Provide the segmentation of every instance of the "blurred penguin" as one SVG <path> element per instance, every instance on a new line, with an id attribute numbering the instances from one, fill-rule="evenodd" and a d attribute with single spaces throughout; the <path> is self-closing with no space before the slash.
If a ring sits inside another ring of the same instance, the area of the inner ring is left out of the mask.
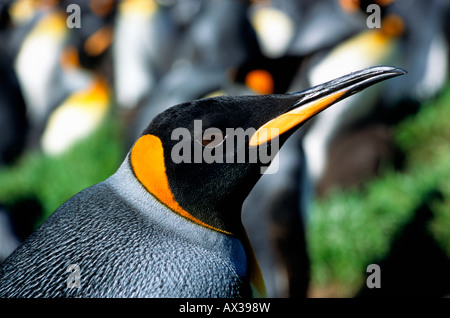
<path id="1" fill-rule="evenodd" d="M 279 0 L 267 2 L 254 2 L 249 9 L 249 14 L 251 23 L 256 33 L 258 41 L 262 54 L 269 58 L 280 58 L 286 54 L 296 34 L 296 27 L 297 15 L 303 5 L 304 1 L 290 1 Z"/>
<path id="2" fill-rule="evenodd" d="M 246 61 L 251 59 L 253 52 L 258 50 L 255 34 L 248 20 L 247 15 L 248 4 L 241 1 L 228 0 L 224 1 L 206 1 L 199 3 L 199 8 L 186 24 L 178 42 L 179 47 L 174 52 L 172 63 L 169 69 L 157 82 L 152 92 L 142 103 L 142 109 L 138 110 L 136 121 L 130 134 L 129 142 L 133 143 L 152 118 L 163 110 L 178 103 L 211 95 L 224 94 L 232 94 L 237 95 L 249 92 L 247 88 L 237 85 L 232 85 L 233 80 L 233 71 Z"/>
<path id="3" fill-rule="evenodd" d="M 254 243 L 256 255 L 261 259 L 260 264 L 266 279 L 269 294 L 280 296 L 305 295 L 306 283 L 299 283 L 308 279 L 308 269 L 298 265 L 308 261 L 308 255 L 299 253 L 286 242 L 301 242 L 301 235 L 294 236 L 307 228 L 308 204 L 314 198 L 316 186 L 326 170 L 329 148 L 334 138 L 354 125 L 373 115 L 380 102 L 386 99 L 390 94 L 384 93 L 390 88 L 397 93 L 402 90 L 394 89 L 398 82 L 394 81 L 388 86 L 380 86 L 375 90 L 350 98 L 334 109 L 319 115 L 304 131 L 305 137 L 299 133 L 296 141 L 294 135 L 291 140 L 293 147 L 286 145 L 279 154 L 279 158 L 302 158 L 309 163 L 309 170 L 300 170 L 295 165 L 283 164 L 281 169 L 291 169 L 289 176 L 297 175 L 298 179 L 297 184 L 283 178 L 283 174 L 263 176 L 250 195 L 244 208 L 253 207 L 260 203 L 260 210 L 266 210 L 260 215 L 269 215 L 263 223 L 256 225 L 254 230 L 249 230 L 249 238 L 260 242 L 260 248 Z M 303 19 L 304 27 L 298 30 L 288 52 L 306 55 L 303 66 L 307 64 L 306 73 L 304 67 L 300 68 L 299 76 L 293 79 L 293 87 L 299 87 L 312 85 L 360 68 L 381 64 L 399 64 L 409 70 L 412 65 L 405 65 L 400 61 L 404 48 L 403 43 L 409 34 L 408 22 L 394 5 L 402 2 L 380 1 L 344 1 L 319 1 L 310 6 L 306 4 L 298 5 L 299 13 L 311 12 Z M 382 17 L 381 29 L 368 29 L 366 22 L 369 4 L 381 5 Z M 376 126 L 367 130 L 369 137 L 374 139 L 371 146 L 378 147 L 377 142 L 386 142 L 383 130 Z M 439 49 L 427 56 L 435 56 L 436 61 L 441 61 L 446 52 L 440 41 Z M 256 226 L 272 232 L 272 241 L 259 235 Z M 278 195 L 266 195 L 273 184 L 281 184 Z M 446 63 L 439 62 L 445 69 L 435 73 L 435 78 L 443 78 L 442 73 L 446 71 Z M 432 45 L 426 45 L 427 51 L 433 52 Z M 385 145 L 374 153 L 387 150 Z M 330 23 L 322 22 L 335 16 Z M 294 144 L 304 142 L 304 148 Z M 305 242 L 297 245 L 306 249 Z M 284 232 L 280 235 L 278 228 L 283 228 Z M 296 216 L 296 211 L 300 211 L 301 218 Z M 290 272 L 295 266 L 298 272 Z M 429 7 L 427 12 L 437 10 Z M 422 10 L 417 6 L 416 13 Z M 302 192 L 294 191 L 301 187 Z M 334 14 L 324 14 L 330 11 Z M 247 212 L 243 215 L 252 215 Z M 341 6 L 336 10 L 337 5 Z"/>
<path id="4" fill-rule="evenodd" d="M 269 297 L 306 297 L 309 283 L 309 257 L 307 247 L 307 217 L 313 193 L 305 168 L 305 155 L 302 145 L 302 140 L 307 129 L 307 125 L 294 134 L 280 151 L 276 158 L 280 162 L 278 172 L 271 174 L 265 174 L 258 182 L 244 203 L 243 223 L 245 224 L 265 279 Z M 284 83 L 274 89 L 280 93 L 290 91 L 303 87 L 308 87 L 308 82 L 304 77 L 295 75 L 297 71 L 308 61 L 308 57 L 317 51 L 324 50 L 351 35 L 362 28 L 358 23 L 361 18 L 357 16 L 351 16 L 340 9 L 335 1 L 317 1 L 313 2 L 303 1 L 294 2 L 284 1 L 273 1 L 268 4 L 257 5 L 253 8 L 252 19 L 262 47 L 261 51 L 267 59 L 261 63 L 266 66 L 275 65 L 273 72 L 275 85 Z M 278 24 L 278 28 L 270 28 L 271 23 Z M 329 28 L 330 23 L 333 27 Z"/>
<path id="5" fill-rule="evenodd" d="M 64 70 L 62 81 L 71 86 L 69 92 L 49 116 L 42 135 L 41 142 L 41 147 L 44 153 L 51 155 L 59 155 L 72 148 L 75 144 L 88 137 L 97 130 L 109 113 L 112 105 L 110 88 L 105 78 L 99 73 L 87 70 L 81 67 L 79 63 L 77 50 L 72 47 L 67 47 L 64 52 L 61 59 L 61 63 Z"/>
<path id="6" fill-rule="evenodd" d="M 301 5 L 297 21 L 297 33 L 291 44 L 288 52 L 291 54 L 301 55 L 305 56 L 327 48 L 331 48 L 364 29 L 365 25 L 363 25 L 364 18 L 361 14 L 357 14 L 352 0 L 320 0 L 318 1 L 300 1 Z"/>
<path id="7" fill-rule="evenodd" d="M 361 25 L 362 16 L 349 14 L 347 10 L 343 10 L 339 2 L 335 0 L 301 1 L 279 0 L 254 2 L 250 8 L 249 15 L 253 26 L 257 34 L 258 40 L 262 51 L 265 56 L 271 58 L 279 58 L 287 55 L 292 56 L 306 56 L 319 50 L 335 45 L 344 39 L 363 29 Z"/>
<path id="8" fill-rule="evenodd" d="M 448 43 L 444 34 L 445 19 L 450 4 L 446 1 L 436 0 L 425 3 L 411 0 L 375 1 L 362 1 L 340 2 L 347 5 L 345 9 L 357 14 L 357 8 L 351 7 L 350 3 L 356 3 L 359 7 L 359 12 L 366 13 L 368 23 L 375 10 L 374 4 L 381 8 L 381 21 L 380 28 L 366 29 L 328 51 L 317 53 L 307 68 L 306 74 L 310 85 L 360 68 L 381 64 L 397 64 L 409 71 L 404 82 L 395 80 L 387 85 L 380 85 L 375 89 L 350 98 L 337 107 L 318 116 L 305 136 L 304 143 L 309 169 L 309 175 L 315 187 L 323 180 L 328 164 L 329 149 L 337 136 L 352 135 L 351 130 L 364 121 L 379 121 L 382 126 L 373 125 L 374 131 L 367 130 L 368 138 L 380 138 L 384 126 L 394 123 L 415 110 L 410 103 L 419 104 L 431 97 L 441 90 L 448 77 Z M 378 153 L 384 151 L 386 145 L 390 148 L 389 136 L 381 137 L 383 145 L 376 144 L 380 141 L 373 140 L 373 156 L 385 156 Z M 355 180 L 355 186 L 373 176 L 377 171 L 368 172 L 352 167 L 353 172 L 363 176 L 364 180 Z M 380 158 L 365 158 L 365 162 L 380 161 Z M 320 185 L 323 192 L 332 183 L 328 185 Z M 365 144 L 372 144 L 369 139 Z M 421 24 L 417 21 L 427 21 Z"/>
<path id="9" fill-rule="evenodd" d="M 403 82 L 396 81 L 387 87 L 384 94 L 385 104 L 390 105 L 395 105 L 395 103 L 404 99 L 410 100 L 414 100 L 420 103 L 434 96 L 441 91 L 448 78 L 449 60 L 449 38 L 446 34 L 446 24 L 448 23 L 450 15 L 450 2 L 445 0 L 433 0 L 424 2 L 415 0 L 397 0 L 388 7 L 391 13 L 396 14 L 402 18 L 405 24 L 405 31 L 404 35 L 401 39 L 401 58 L 399 61 L 399 65 L 408 70 L 408 75 Z"/>
<path id="10" fill-rule="evenodd" d="M 138 106 L 147 97 L 151 94 L 157 82 L 169 68 L 173 59 L 172 51 L 178 40 L 178 31 L 175 23 L 170 14 L 170 7 L 160 4 L 154 0 L 123 0 L 118 6 L 114 35 L 115 39 L 113 45 L 114 89 L 118 106 L 122 109 L 132 109 Z"/>
<path id="11" fill-rule="evenodd" d="M 9 38 L 12 32 L 13 28 L 12 22 L 8 11 L 10 3 L 4 2 L 0 6 L 0 40 L 5 46 L 0 47 L 0 136 L 0 165 L 11 164 L 18 158 L 24 149 L 28 126 L 25 103 L 23 97 L 17 78 L 12 65 L 13 55 L 8 46 L 9 42 Z"/>
<path id="12" fill-rule="evenodd" d="M 74 1 L 40 1 L 32 2 L 26 6 L 27 1 L 20 1 L 11 10 L 15 12 L 14 19 L 18 22 L 12 42 L 15 43 L 23 38 L 16 57 L 14 65 L 24 97 L 30 129 L 27 140 L 27 149 L 41 148 L 45 153 L 54 155 L 62 153 L 72 147 L 75 143 L 91 134 L 105 116 L 110 105 L 109 88 L 104 76 L 95 69 L 89 70 L 89 62 L 84 68 L 80 62 L 80 55 L 98 56 L 108 47 L 112 40 L 112 33 L 104 32 L 93 39 L 101 25 L 90 23 L 89 17 L 95 13 L 88 11 L 98 7 L 92 7 L 93 3 L 84 1 L 79 3 L 84 8 L 80 28 L 69 28 L 68 23 L 68 13 L 65 8 Z M 107 20 L 100 18 L 93 20 L 106 25 Z M 29 9 L 29 14 L 23 14 L 25 8 Z"/>
<path id="13" fill-rule="evenodd" d="M 14 66 L 27 108 L 27 114 L 31 127 L 32 131 L 30 132 L 31 144 L 36 144 L 35 138 L 40 135 L 40 131 L 45 123 L 48 114 L 61 97 L 58 87 L 58 76 L 59 58 L 69 34 L 69 30 L 66 25 L 66 14 L 56 7 L 56 3 L 41 1 L 36 1 L 31 4 L 30 11 L 27 16 L 21 18 L 23 22 L 13 31 L 21 35 L 26 30 L 26 35 L 21 43 L 19 51 L 15 59 Z M 21 0 L 18 5 L 26 2 Z M 14 10 L 18 10 L 16 6 Z"/>
<path id="14" fill-rule="evenodd" d="M 113 0 L 102 0 L 98 1 L 92 0 L 61 0 L 59 7 L 65 11 L 68 16 L 68 21 L 71 26 L 68 44 L 76 48 L 78 52 L 80 65 L 84 68 L 102 73 L 107 78 L 109 82 L 112 82 L 112 70 L 111 51 L 114 35 L 114 29 L 117 3 Z M 79 20 L 79 25 L 76 25 L 76 20 L 72 17 L 77 9 L 71 6 L 74 4 L 78 6 L 80 15 Z"/>
<path id="15" fill-rule="evenodd" d="M 404 21 L 400 16 L 392 14 L 382 14 L 381 28 L 367 29 L 349 38 L 330 50 L 317 53 L 307 68 L 306 75 L 310 86 L 340 75 L 362 68 L 377 65 L 389 65 L 398 62 L 400 40 L 405 31 Z M 327 166 L 328 150 L 334 138 L 353 125 L 372 115 L 380 101 L 381 92 L 385 87 L 380 84 L 375 90 L 364 92 L 357 96 L 353 96 L 331 111 L 321 113 L 311 125 L 303 140 L 308 170 L 308 174 L 314 189 L 322 177 Z"/>
<path id="16" fill-rule="evenodd" d="M 301 190 L 298 186 L 298 180 L 308 180 L 304 176 L 304 154 L 300 144 L 304 131 L 303 127 L 291 136 L 277 155 L 268 171 L 261 177 L 244 202 L 242 218 L 262 271 L 269 297 L 305 297 L 309 279 L 309 264 L 306 246 L 306 240 L 302 217 L 306 212 L 310 200 L 308 196 L 310 191 L 306 182 Z M 290 87 L 295 71 L 301 63 L 301 58 L 291 57 L 263 58 L 254 60 L 242 66 L 237 73 L 237 80 L 243 82 L 254 94 L 268 94 L 291 91 Z"/>
<path id="17" fill-rule="evenodd" d="M 245 201 L 243 207 L 243 223 L 246 227 L 248 235 L 261 268 L 269 297 L 306 297 L 309 281 L 310 270 L 306 242 L 306 230 L 303 218 L 307 213 L 311 199 L 309 186 L 304 167 L 305 157 L 301 144 L 301 140 L 304 134 L 303 128 L 291 136 L 292 140 L 288 140 L 275 158 L 269 169 L 275 169 L 273 174 L 269 171 L 262 176 Z M 299 187 L 299 180 L 304 181 L 303 189 Z"/>
<path id="18" fill-rule="evenodd" d="M 239 65 L 248 59 L 258 49 L 255 33 L 251 25 L 247 14 L 249 6 L 247 2 L 243 1 L 228 0 L 220 1 L 215 0 L 204 2 L 199 12 L 193 20 L 183 37 L 183 41 L 180 46 L 176 59 L 182 61 L 188 61 L 194 64 L 198 64 L 222 67 L 225 71 L 230 67 L 234 67 Z"/>
<path id="19" fill-rule="evenodd" d="M 135 123 L 131 127 L 129 134 L 130 136 L 128 142 L 130 145 L 134 143 L 141 133 L 143 128 L 147 126 L 149 121 L 162 111 L 171 106 L 193 99 L 198 99 L 212 92 L 220 89 L 227 76 L 220 70 L 198 66 L 187 63 L 176 67 L 169 72 L 157 83 L 153 94 L 147 98 L 135 119 Z"/>
<path id="20" fill-rule="evenodd" d="M 0 164 L 11 164 L 18 158 L 24 149 L 27 135 L 28 123 L 26 116 L 26 112 L 25 103 L 19 86 L 11 65 L 6 61 L 11 61 L 0 51 L 0 132 L 1 136 L 0 141 Z"/>

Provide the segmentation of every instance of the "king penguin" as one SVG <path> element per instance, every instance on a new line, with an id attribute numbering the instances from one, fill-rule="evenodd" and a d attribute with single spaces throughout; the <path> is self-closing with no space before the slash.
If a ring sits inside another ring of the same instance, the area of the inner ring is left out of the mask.
<path id="1" fill-rule="evenodd" d="M 236 160 L 240 151 L 251 153 L 276 152 L 292 133 L 308 119 L 333 104 L 380 81 L 404 74 L 403 70 L 385 65 L 362 70 L 297 93 L 265 95 L 221 96 L 196 100 L 171 107 L 154 118 L 130 150 L 117 172 L 107 179 L 80 192 L 68 200 L 47 219 L 0 267 L 0 297 L 265 297 L 264 282 L 241 220 L 241 207 L 244 200 L 261 175 L 265 161 L 259 154 L 256 160 Z M 216 160 L 212 162 L 205 161 L 208 150 Z M 236 138 L 238 129 L 245 131 L 245 138 Z M 199 149 L 203 154 L 203 160 L 196 160 Z M 203 129 L 198 129 L 198 119 Z"/>

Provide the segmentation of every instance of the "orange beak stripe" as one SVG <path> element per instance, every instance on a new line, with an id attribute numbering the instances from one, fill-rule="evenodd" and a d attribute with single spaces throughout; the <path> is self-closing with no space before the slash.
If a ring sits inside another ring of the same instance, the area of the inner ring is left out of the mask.
<path id="1" fill-rule="evenodd" d="M 301 106 L 283 114 L 271 120 L 259 128 L 250 139 L 249 146 L 259 146 L 273 139 L 300 124 L 331 105 L 344 95 L 348 91 L 340 91 Z"/>

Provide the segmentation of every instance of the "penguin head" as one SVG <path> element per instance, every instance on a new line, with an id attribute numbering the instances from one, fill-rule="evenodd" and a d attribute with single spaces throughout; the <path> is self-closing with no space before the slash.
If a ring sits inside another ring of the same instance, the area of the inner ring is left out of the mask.
<path id="1" fill-rule="evenodd" d="M 198 224 L 220 232 L 231 234 L 238 234 L 242 226 L 240 218 L 241 207 L 243 202 L 260 177 L 262 172 L 288 137 L 307 120 L 331 105 L 359 91 L 385 79 L 404 74 L 403 70 L 391 67 L 374 67 L 356 72 L 300 92 L 289 94 L 238 96 L 222 96 L 197 100 L 174 106 L 155 117 L 132 148 L 129 156 L 131 167 L 136 177 L 149 192 L 172 210 Z"/>

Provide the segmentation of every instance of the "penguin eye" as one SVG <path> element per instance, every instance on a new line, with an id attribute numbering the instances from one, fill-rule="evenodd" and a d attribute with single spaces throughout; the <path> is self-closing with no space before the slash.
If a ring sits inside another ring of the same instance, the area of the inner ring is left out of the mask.
<path id="1" fill-rule="evenodd" d="M 224 139 L 221 133 L 210 133 L 208 134 L 204 134 L 202 140 L 202 145 L 206 147 L 215 147 L 222 143 Z"/>
<path id="2" fill-rule="evenodd" d="M 216 138 L 217 139 L 219 138 L 219 134 L 217 133 L 211 133 L 207 135 L 204 135 L 202 139 L 202 144 L 205 146 L 214 146 L 215 142 L 217 142 Z"/>
<path id="3" fill-rule="evenodd" d="M 206 129 L 204 133 L 203 133 L 201 137 L 196 140 L 201 143 L 204 147 L 213 148 L 218 146 L 223 143 L 224 139 L 225 141 L 226 135 L 224 138 L 222 133 L 219 129 L 209 128 L 211 129 Z"/>

